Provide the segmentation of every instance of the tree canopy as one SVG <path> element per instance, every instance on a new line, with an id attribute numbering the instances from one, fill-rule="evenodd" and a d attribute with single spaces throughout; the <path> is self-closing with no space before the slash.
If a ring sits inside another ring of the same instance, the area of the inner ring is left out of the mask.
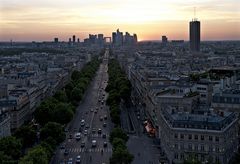
<path id="1" fill-rule="evenodd" d="M 22 158 L 20 159 L 19 164 L 37 164 L 35 163 L 44 164 L 48 164 L 48 156 L 45 149 L 44 148 L 40 146 L 37 146 L 29 150 L 27 154 Z"/>
<path id="2" fill-rule="evenodd" d="M 5 154 L 13 159 L 18 159 L 21 155 L 21 151 L 22 145 L 20 140 L 15 138 L 16 137 L 8 136 L 10 137 L 5 137 L 0 140 L 0 151 L 1 151 Z"/>

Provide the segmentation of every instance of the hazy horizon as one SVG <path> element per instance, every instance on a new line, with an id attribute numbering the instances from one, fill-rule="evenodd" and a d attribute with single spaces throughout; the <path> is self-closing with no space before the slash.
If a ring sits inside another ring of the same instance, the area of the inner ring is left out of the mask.
<path id="1" fill-rule="evenodd" d="M 172 0 L 165 1 L 161 0 L 151 0 L 147 1 L 141 0 L 133 0 L 129 1 L 125 0 L 103 0 L 100 2 L 96 0 L 83 1 L 75 0 L 53 0 L 49 1 L 45 0 L 40 1 L 26 0 L 2 0 L 0 3 L 0 41 L 8 41 L 12 39 L 14 41 L 52 41 L 54 37 L 58 37 L 60 41 L 66 41 L 74 34 L 82 40 L 90 34 L 95 34 L 102 33 L 106 36 L 110 36 L 118 27 L 122 32 L 137 33 L 139 41 L 144 40 L 160 40 L 162 35 L 166 35 L 170 41 L 180 39 L 185 40 L 189 40 L 189 22 L 194 16 L 193 10 L 196 6 L 196 16 L 201 22 L 201 40 L 209 41 L 214 40 L 240 40 L 240 1 L 236 0 L 201 0 L 203 1 L 190 0 L 186 1 Z"/>

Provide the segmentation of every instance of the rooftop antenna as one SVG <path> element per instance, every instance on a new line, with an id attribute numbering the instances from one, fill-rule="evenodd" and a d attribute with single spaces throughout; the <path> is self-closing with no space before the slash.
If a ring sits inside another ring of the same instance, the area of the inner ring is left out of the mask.
<path id="1" fill-rule="evenodd" d="M 196 14 L 196 7 L 194 7 L 194 19 L 192 20 L 197 21 Z"/>

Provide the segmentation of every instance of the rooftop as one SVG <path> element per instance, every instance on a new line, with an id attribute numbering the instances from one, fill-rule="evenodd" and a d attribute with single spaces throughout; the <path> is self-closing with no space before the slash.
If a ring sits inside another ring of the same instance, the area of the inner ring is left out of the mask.
<path id="1" fill-rule="evenodd" d="M 202 114 L 194 114 L 186 112 L 177 112 L 171 107 L 167 107 L 162 110 L 163 111 L 162 113 L 167 122 L 174 128 L 182 128 L 197 129 L 214 130 L 221 131 L 227 127 L 232 122 L 237 119 L 237 114 L 233 112 L 223 112 L 225 111 L 219 112 L 214 112 L 210 109 L 209 112 Z"/>

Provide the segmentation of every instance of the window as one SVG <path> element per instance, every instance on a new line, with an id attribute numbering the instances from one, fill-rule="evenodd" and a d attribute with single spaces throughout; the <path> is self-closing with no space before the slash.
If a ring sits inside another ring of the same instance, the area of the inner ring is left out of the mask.
<path id="1" fill-rule="evenodd" d="M 189 141 L 190 140 L 192 139 L 192 135 L 190 133 L 188 136 Z"/>
<path id="2" fill-rule="evenodd" d="M 219 142 L 219 137 L 216 136 L 215 139 L 216 142 Z"/>
<path id="3" fill-rule="evenodd" d="M 194 150 L 197 151 L 198 149 L 198 145 L 196 145 L 198 144 L 194 145 Z"/>
<path id="4" fill-rule="evenodd" d="M 209 141 L 212 141 L 213 137 L 212 139 L 212 136 L 209 136 Z"/>
<path id="5" fill-rule="evenodd" d="M 216 146 L 216 152 L 219 152 L 219 148 L 220 147 Z"/>
<path id="6" fill-rule="evenodd" d="M 201 135 L 201 140 L 204 140 L 204 135 Z"/>
<path id="7" fill-rule="evenodd" d="M 185 154 L 181 153 L 180 158 L 182 161 L 184 159 L 184 155 Z"/>
<path id="8" fill-rule="evenodd" d="M 183 150 L 184 150 L 184 144 L 180 144 L 180 149 Z"/>
<path id="9" fill-rule="evenodd" d="M 204 151 L 204 145 L 201 145 L 201 151 Z"/>
<path id="10" fill-rule="evenodd" d="M 220 162 L 219 157 L 217 155 L 215 158 L 215 162 L 218 163 Z"/>
<path id="11" fill-rule="evenodd" d="M 209 152 L 212 152 L 213 150 L 213 148 L 211 144 L 209 147 Z"/>
<path id="12" fill-rule="evenodd" d="M 180 138 L 183 139 L 184 139 L 184 134 L 180 134 Z"/>
<path id="13" fill-rule="evenodd" d="M 178 149 L 178 145 L 177 143 L 173 146 L 177 149 Z"/>
<path id="14" fill-rule="evenodd" d="M 178 134 L 176 132 L 174 135 L 175 140 L 176 139 L 178 138 Z"/>
<path id="15" fill-rule="evenodd" d="M 201 161 L 204 161 L 204 156 L 205 155 L 201 154 Z"/>
<path id="16" fill-rule="evenodd" d="M 178 155 L 179 154 L 175 153 L 174 158 L 177 159 L 178 159 Z"/>
<path id="17" fill-rule="evenodd" d="M 195 140 L 198 140 L 198 135 L 196 135 L 194 136 Z"/>
<path id="18" fill-rule="evenodd" d="M 188 147 L 189 150 L 192 150 L 192 144 L 189 144 Z"/>

